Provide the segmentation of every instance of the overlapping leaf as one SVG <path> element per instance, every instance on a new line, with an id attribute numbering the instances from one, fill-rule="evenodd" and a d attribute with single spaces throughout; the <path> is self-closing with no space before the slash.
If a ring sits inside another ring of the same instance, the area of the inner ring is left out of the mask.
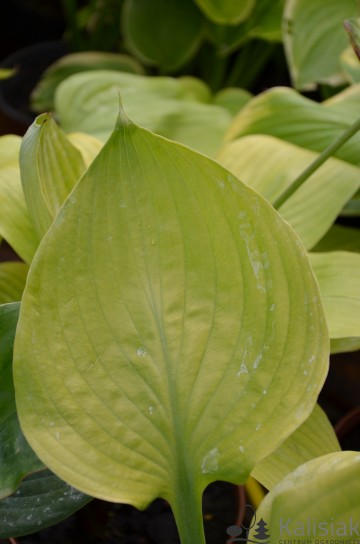
<path id="1" fill-rule="evenodd" d="M 324 411 L 317 404 L 311 415 L 280 447 L 258 464 L 252 472 L 252 476 L 268 489 L 272 489 L 276 485 L 288 474 L 294 470 L 299 466 L 312 459 L 333 452 L 340 451 L 340 447 L 333 428 Z"/>
<path id="2" fill-rule="evenodd" d="M 300 466 L 293 472 L 287 476 L 275 487 L 267 495 L 256 514 L 256 519 L 265 521 L 272 542 L 278 542 L 285 539 L 305 539 L 310 543 L 315 543 L 325 539 L 351 541 L 357 537 L 359 524 L 360 510 L 359 498 L 360 494 L 360 453 L 350 451 L 344 451 L 326 455 L 308 462 Z M 248 537 L 253 540 L 255 534 L 256 525 Z"/>
<path id="3" fill-rule="evenodd" d="M 34 260 L 23 299 L 15 350 L 15 378 L 18 410 L 25 434 L 40 458 L 63 479 L 90 495 L 143 507 L 159 495 L 171 503 L 181 531 L 194 540 L 193 525 L 187 521 L 201 515 L 201 493 L 208 483 L 218 479 L 243 483 L 256 463 L 276 448 L 309 416 L 327 372 L 328 339 L 318 288 L 303 247 L 295 234 L 264 199 L 242 184 L 216 162 L 131 124 L 121 113 L 116 129 L 59 213 Z"/>

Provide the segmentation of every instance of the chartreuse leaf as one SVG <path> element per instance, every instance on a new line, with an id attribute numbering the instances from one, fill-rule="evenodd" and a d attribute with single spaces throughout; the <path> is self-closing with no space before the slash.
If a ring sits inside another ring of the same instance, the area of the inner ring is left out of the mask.
<path id="1" fill-rule="evenodd" d="M 324 237 L 314 246 L 313 251 L 315 252 L 338 251 L 340 250 L 349 251 L 360 253 L 360 231 L 358 228 L 354 228 L 342 225 L 334 224 Z"/>
<path id="2" fill-rule="evenodd" d="M 29 128 L 23 139 L 20 151 L 20 162 L 21 180 L 27 207 L 36 231 L 40 240 L 47 231 L 63 202 L 86 168 L 80 151 L 73 145 L 51 117 L 46 113 L 36 118 L 34 122 Z"/>
<path id="3" fill-rule="evenodd" d="M 280 214 L 291 224 L 302 240 L 307 249 L 311 249 L 323 236 L 329 229 L 342 210 L 344 206 L 359 188 L 360 184 L 360 172 L 358 168 L 341 160 L 331 158 L 313 174 L 279 209 Z M 225 144 L 216 158 L 237 177 L 262 194 L 272 203 L 276 200 L 302 171 L 315 160 L 317 154 L 274 137 L 263 135 L 249 135 Z"/>
<path id="4" fill-rule="evenodd" d="M 0 304 L 2 304 L 19 301 L 21 300 L 22 294 L 25 286 L 28 269 L 28 265 L 22 262 L 4 262 L 0 264 Z"/>
<path id="5" fill-rule="evenodd" d="M 345 82 L 339 63 L 339 58 L 344 49 L 348 46 L 348 38 L 343 26 L 343 21 L 350 17 L 356 17 L 360 15 L 360 9 L 358 3 L 353 0 L 329 0 L 325 2 L 321 0 L 314 0 L 310 2 L 306 0 L 287 0 L 285 4 L 283 34 L 283 41 L 294 86 L 299 89 L 314 88 L 317 83 L 327 83 L 333 85 L 338 85 Z"/>
<path id="6" fill-rule="evenodd" d="M 285 478 L 267 494 L 256 514 L 257 522 L 251 530 L 248 540 L 253 540 L 259 527 L 258 523 L 265 522 L 267 535 L 271 535 L 271 542 L 280 542 L 285 540 L 302 539 L 310 543 L 314 543 L 325 540 L 340 540 L 351 543 L 358 538 L 360 509 L 359 501 L 360 489 L 360 453 L 351 451 L 344 451 L 329 454 L 312 460 L 300 466 Z"/>
<path id="7" fill-rule="evenodd" d="M 243 21 L 250 16 L 255 4 L 255 0 L 194 0 L 208 18 L 216 23 L 224 25 L 227 24 L 235 25 Z"/>
<path id="8" fill-rule="evenodd" d="M 51 65 L 43 74 L 41 79 L 32 92 L 31 97 L 31 106 L 33 111 L 40 113 L 54 109 L 54 99 L 55 91 L 58 85 L 69 76 L 79 72 L 103 69 L 116 70 L 133 73 L 143 73 L 144 71 L 140 63 L 131 57 L 127 55 L 106 52 L 92 51 L 83 51 L 69 54 L 62 57 Z"/>
<path id="9" fill-rule="evenodd" d="M 44 463 L 60 477 L 84 492 L 106 500 L 129 503 L 141 508 L 160 495 L 172 505 L 183 543 L 203 542 L 201 495 L 206 485 L 218 479 L 242 484 L 258 461 L 275 450 L 310 414 L 327 373 L 328 338 L 319 291 L 302 244 L 293 231 L 262 197 L 241 183 L 216 162 L 134 125 L 121 113 L 115 131 L 65 203 L 39 249 L 29 275 L 17 331 L 14 368 L 18 410 L 25 436 Z"/>
<path id="10" fill-rule="evenodd" d="M 43 470 L 30 475 L 22 482 L 16 493 L 0 501 L 0 538 L 16 537 L 30 534 L 60 522 L 87 504 L 92 498 L 85 495 L 61 480 L 48 470 Z"/>
<path id="11" fill-rule="evenodd" d="M 310 254 L 310 261 L 319 283 L 331 340 L 332 353 L 340 351 L 352 351 L 360 348 L 360 254 L 343 251 L 333 251 L 328 253 Z"/>
<path id="12" fill-rule="evenodd" d="M 359 108 L 360 100 L 360 85 L 355 85 L 339 94 L 332 99 L 320 104 L 301 95 L 296 91 L 290 88 L 278 87 L 262 93 L 251 99 L 233 120 L 225 137 L 230 140 L 249 134 L 268 134 L 313 151 L 322 152 L 328 145 L 334 141 L 349 127 L 354 123 L 354 109 Z M 357 133 L 335 153 L 336 157 L 359 166 L 360 160 L 358 151 L 360 144 L 360 133 Z"/>
<path id="13" fill-rule="evenodd" d="M 29 473 L 43 468 L 43 464 L 36 456 L 27 443 L 19 426 L 15 403 L 15 399 L 12 372 L 13 345 L 19 310 L 19 303 L 0 305 L 0 460 L 0 498 L 5 497 L 15 491 L 23 477 Z"/>
<path id="14" fill-rule="evenodd" d="M 179 68 L 192 58 L 203 38 L 203 18 L 201 13 L 197 8 L 192 0 L 153 0 L 149 2 L 145 0 L 125 0 L 122 13 L 122 30 L 128 49 L 145 64 L 156 65 L 168 72 Z M 156 24 L 150 24 L 150 21 L 156 21 Z"/>
<path id="15" fill-rule="evenodd" d="M 88 133 L 104 141 L 109 137 L 115 124 L 120 92 L 126 108 L 131 118 L 143 126 L 163 136 L 180 142 L 209 155 L 214 154 L 220 147 L 232 116 L 227 108 L 210 103 L 211 94 L 206 85 L 195 78 L 148 77 L 111 71 L 98 71 L 71 76 L 59 86 L 56 95 L 56 112 L 62 127 L 66 132 L 80 131 Z"/>
<path id="16" fill-rule="evenodd" d="M 23 260 L 30 263 L 38 245 L 38 240 L 34 230 L 27 210 L 21 185 L 18 159 L 21 142 L 21 138 L 17 136 L 10 135 L 0 137 L 0 207 L 1 211 L 0 218 L 0 234 L 12 247 Z"/>
<path id="17" fill-rule="evenodd" d="M 314 458 L 337 451 L 341 449 L 332 426 L 325 413 L 317 404 L 311 415 L 283 444 L 267 457 L 258 463 L 252 472 L 252 476 L 268 489 L 272 489 L 276 485 L 288 474 L 294 470 L 300 465 Z"/>

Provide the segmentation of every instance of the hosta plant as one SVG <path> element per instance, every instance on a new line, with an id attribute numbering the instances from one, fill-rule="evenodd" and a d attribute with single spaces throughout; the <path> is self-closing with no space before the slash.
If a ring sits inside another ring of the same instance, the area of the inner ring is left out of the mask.
<path id="1" fill-rule="evenodd" d="M 327 372 L 329 348 L 326 320 L 317 282 L 301 239 L 262 196 L 250 189 L 217 162 L 135 125 L 121 112 L 114 131 L 103 148 L 85 136 L 73 136 L 77 149 L 48 116 L 39 116 L 21 144 L 20 159 L 26 217 L 32 228 L 34 247 L 42 240 L 32 260 L 15 333 L 18 305 L 2 305 L 2 322 L 7 334 L 7 384 L 2 393 L 13 399 L 11 384 L 11 353 L 14 334 L 14 380 L 17 412 L 3 422 L 8 451 L 7 481 L 3 480 L 3 536 L 24 534 L 55 522 L 94 497 L 146 507 L 156 496 L 166 499 L 172 506 L 182 542 L 204 542 L 201 515 L 201 495 L 208 484 L 220 479 L 241 485 L 251 474 L 270 489 L 300 464 L 339 448 L 331 426 L 315 402 Z M 29 490 L 39 498 L 40 507 L 24 516 Z M 54 482 L 43 496 L 40 485 L 45 477 Z M 39 475 L 18 486 L 24 475 L 35 470 Z M 50 492 L 55 496 L 49 511 Z"/>
<path id="2" fill-rule="evenodd" d="M 254 97 L 241 89 L 217 92 L 224 75 L 223 59 L 255 37 L 269 35 L 279 40 L 281 10 L 286 15 L 282 32 L 294 86 L 300 90 L 318 83 L 349 81 L 344 39 L 336 25 L 339 18 L 357 15 L 357 4 L 333 2 L 318 42 L 333 44 L 333 58 L 319 64 L 319 50 L 298 47 L 313 30 L 323 5 L 313 4 L 317 17 L 305 16 L 306 1 L 214 3 L 211 1 L 171 3 L 179 15 L 198 13 L 179 41 L 160 48 L 135 1 L 123 1 L 126 44 L 137 59 L 108 57 L 112 70 L 74 74 L 74 58 L 60 61 L 38 97 L 54 107 L 60 127 L 49 114 L 39 115 L 23 139 L 7 135 L 0 140 L 0 235 L 12 246 L 23 262 L 0 264 L 0 538 L 26 535 L 64 519 L 94 497 L 144 508 L 160 496 L 173 510 L 182 544 L 205 543 L 201 507 L 203 490 L 216 480 L 245 485 L 250 476 L 270 490 L 257 513 L 250 539 L 303 537 L 315 542 L 328 530 L 338 537 L 360 516 L 358 497 L 359 454 L 341 451 L 329 419 L 316 403 L 327 373 L 329 353 L 359 349 L 359 232 L 334 223 L 340 217 L 357 215 L 359 180 L 358 135 L 348 140 L 360 93 L 356 83 L 320 104 L 289 88 L 277 87 Z M 144 76 L 140 63 L 167 73 L 179 70 L 203 51 L 209 38 L 219 58 L 213 80 Z M 165 19 L 172 11 L 160 0 L 150 8 Z M 241 527 L 228 527 L 229 540 L 240 535 Z M 239 62 L 228 79 L 238 83 Z M 121 106 L 118 116 L 119 90 L 129 119 Z M 92 70 L 100 60 L 96 55 L 89 60 Z M 323 150 L 339 138 L 331 153 Z"/>

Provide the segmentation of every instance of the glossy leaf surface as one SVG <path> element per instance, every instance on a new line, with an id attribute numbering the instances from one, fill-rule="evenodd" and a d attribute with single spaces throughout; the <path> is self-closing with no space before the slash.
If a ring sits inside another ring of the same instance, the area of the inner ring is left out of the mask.
<path id="1" fill-rule="evenodd" d="M 11 246 L 22 259 L 28 263 L 30 263 L 38 245 L 38 239 L 33 227 L 27 210 L 21 185 L 18 159 L 21 142 L 21 137 L 9 135 L 0 137 L 0 206 L 1 210 L 0 219 L 0 234 Z"/>
<path id="2" fill-rule="evenodd" d="M 360 453 L 350 451 L 344 451 L 326 455 L 299 466 L 296 470 L 284 478 L 265 498 L 256 514 L 256 520 L 263 519 L 267 525 L 267 529 L 271 536 L 271 542 L 278 542 L 284 539 L 304 539 L 311 544 L 325 539 L 352 541 L 357 535 L 360 512 L 359 498 L 360 494 Z M 254 534 L 254 528 L 248 537 L 253 540 Z"/>
<path id="3" fill-rule="evenodd" d="M 349 41 L 342 22 L 349 17 L 356 17 L 360 15 L 360 9 L 357 0 L 328 0 L 324 2 L 320 0 L 287 0 L 285 3 L 283 37 L 289 67 L 291 72 L 294 85 L 297 89 L 315 88 L 316 83 L 327 83 L 333 85 L 338 85 L 345 82 L 339 63 L 339 58 L 341 54 L 348 45 Z"/>
<path id="4" fill-rule="evenodd" d="M 319 282 L 322 297 L 332 345 L 332 352 L 343 351 L 352 351 L 360 348 L 360 254 L 342 251 L 333 251 L 328 253 L 310 254 L 310 261 Z M 346 340 L 350 341 L 349 346 L 346 350 Z"/>
<path id="5" fill-rule="evenodd" d="M 330 453 L 338 451 L 341 449 L 334 430 L 324 411 L 317 404 L 311 415 L 280 447 L 258 464 L 252 472 L 252 476 L 268 489 L 272 488 L 276 485 L 288 474 L 304 463 L 314 458 Z"/>
<path id="6" fill-rule="evenodd" d="M 30 448 L 19 426 L 15 403 L 12 369 L 13 346 L 19 310 L 19 303 L 0 305 L 0 456 L 1 460 L 0 469 L 0 498 L 5 497 L 15 491 L 22 479 L 30 472 L 42 469 L 43 465 Z"/>
<path id="7" fill-rule="evenodd" d="M 87 504 L 92 499 L 78 491 L 61 480 L 48 470 L 41 470 L 40 472 L 30 475 L 23 481 L 17 491 L 12 495 L 0 501 L 0 538 L 17 537 L 33 533 L 60 522 Z"/>
<path id="8" fill-rule="evenodd" d="M 262 197 L 242 184 L 217 163 L 189 149 L 155 135 L 129 122 L 122 112 L 114 132 L 62 208 L 36 255 L 24 294 L 15 348 L 15 379 L 19 416 L 28 440 L 41 459 L 62 478 L 84 492 L 107 500 L 130 503 L 141 508 L 160 495 L 171 503 L 181 532 L 185 531 L 189 543 L 194 534 L 188 520 L 201 518 L 200 507 L 201 495 L 207 484 L 218 479 L 239 483 L 244 482 L 255 464 L 281 444 L 310 414 L 327 373 L 328 338 L 319 291 L 302 244 L 293 231 Z"/>
<path id="9" fill-rule="evenodd" d="M 346 204 L 358 189 L 360 184 L 360 170 L 356 167 L 338 159 L 331 158 L 311 176 L 279 209 L 280 214 L 291 224 L 302 240 L 307 249 L 311 249 L 324 235 L 332 225 Z M 276 200 L 302 171 L 315 160 L 318 155 L 311 151 L 270 136 L 260 135 L 250 135 L 238 139 L 226 144 L 218 154 L 217 159 L 237 177 L 262 194 L 272 203 Z"/>
<path id="10" fill-rule="evenodd" d="M 187 145 L 197 150 L 210 155 L 214 154 L 222 144 L 223 138 L 231 119 L 230 113 L 223 107 L 211 103 L 211 94 L 206 85 L 195 78 L 146 77 L 105 71 L 77 75 L 70 77 L 59 86 L 56 97 L 56 109 L 62 128 L 67 132 L 80 131 L 88 133 L 104 141 L 110 136 L 116 121 L 120 92 L 125 107 L 131 118 L 143 126 L 161 135 Z"/>
<path id="11" fill-rule="evenodd" d="M 163 72 L 170 72 L 179 68 L 193 56 L 201 42 L 203 37 L 203 17 L 192 0 L 153 0 L 149 2 L 145 0 L 125 0 L 123 8 L 121 21 L 124 37 L 129 50 L 144 63 L 159 66 Z M 151 24 L 151 21 L 156 21 L 156 24 Z"/>

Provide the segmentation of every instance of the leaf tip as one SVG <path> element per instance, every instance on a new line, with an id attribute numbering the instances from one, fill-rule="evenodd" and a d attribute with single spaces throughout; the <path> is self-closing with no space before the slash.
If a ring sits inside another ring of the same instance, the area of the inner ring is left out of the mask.
<path id="1" fill-rule="evenodd" d="M 127 116 L 124 109 L 120 93 L 119 91 L 119 112 L 116 124 L 116 128 L 128 126 L 133 124 L 132 122 Z"/>

